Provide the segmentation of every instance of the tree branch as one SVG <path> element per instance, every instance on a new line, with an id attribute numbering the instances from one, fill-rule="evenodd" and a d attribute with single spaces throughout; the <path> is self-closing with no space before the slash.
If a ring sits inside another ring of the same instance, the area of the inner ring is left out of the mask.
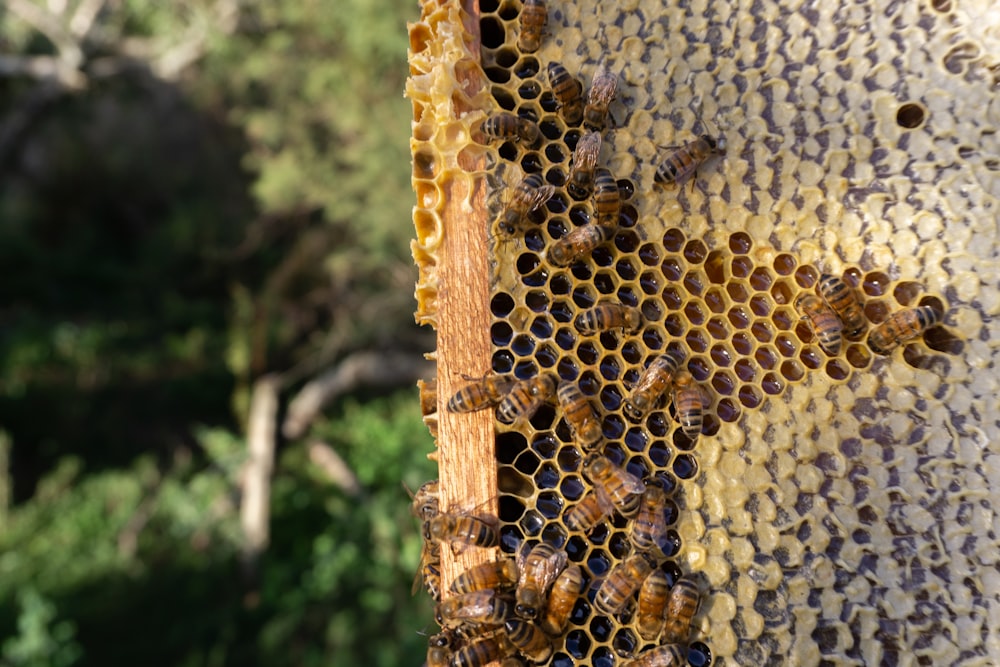
<path id="1" fill-rule="evenodd" d="M 242 497 L 240 509 L 241 526 L 243 531 L 242 560 L 246 573 L 251 574 L 255 571 L 257 560 L 269 542 L 270 484 L 274 461 L 279 380 L 273 375 L 266 375 L 256 381 L 252 389 L 248 423 L 248 459 L 242 472 Z"/>
<path id="2" fill-rule="evenodd" d="M 341 489 L 349 496 L 355 498 L 362 495 L 363 490 L 359 480 L 344 459 L 327 443 L 317 440 L 309 443 L 308 448 L 308 454 L 310 462 L 321 470 L 331 481 L 335 485 Z"/>
<path id="3" fill-rule="evenodd" d="M 6 0 L 7 9 L 46 36 L 56 48 L 59 53 L 59 57 L 69 68 L 78 69 L 83 61 L 83 53 L 77 40 L 67 31 L 59 17 L 45 10 L 41 5 L 30 0 Z"/>
<path id="4" fill-rule="evenodd" d="M 283 434 L 289 438 L 296 438 L 302 435 L 325 405 L 337 397 L 362 386 L 396 386 L 414 383 L 419 378 L 433 376 L 435 365 L 416 354 L 392 352 L 359 352 L 346 358 L 335 367 L 305 385 L 290 403 L 282 429 Z"/>

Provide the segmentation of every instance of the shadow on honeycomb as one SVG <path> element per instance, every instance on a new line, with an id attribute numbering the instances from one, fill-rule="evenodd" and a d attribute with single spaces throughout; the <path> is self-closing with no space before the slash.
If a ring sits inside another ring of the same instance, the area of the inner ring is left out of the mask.
<path id="1" fill-rule="evenodd" d="M 985 2 L 946 0 L 880 3 L 663 3 L 656 1 L 550 3 L 546 37 L 537 53 L 521 54 L 516 47 L 519 1 L 479 0 L 482 66 L 495 107 L 537 122 L 544 138 L 537 146 L 499 141 L 487 150 L 491 220 L 523 174 L 539 173 L 559 191 L 514 241 L 493 240 L 493 371 L 527 378 L 547 369 L 579 385 L 601 410 L 607 456 L 638 476 L 658 480 L 671 494 L 664 568 L 672 580 L 693 571 L 707 582 L 689 657 L 691 664 L 895 665 L 1000 663 L 1000 523 L 994 510 L 1000 495 L 988 482 L 1000 478 L 998 340 L 997 214 L 1000 107 L 997 102 L 1000 19 Z M 627 553 L 625 522 L 619 517 L 584 536 L 563 526 L 561 514 L 589 488 L 572 435 L 553 407 L 545 406 L 523 427 L 497 426 L 502 551 L 514 554 L 525 538 L 563 546 L 594 584 Z M 583 129 L 564 124 L 544 73 L 556 60 L 587 86 L 600 63 L 621 75 L 600 161 L 616 177 L 624 200 L 619 228 L 613 239 L 565 269 L 546 263 L 544 249 L 593 217 L 592 202 L 574 200 L 565 190 L 571 156 Z M 856 289 L 872 326 L 901 308 L 927 304 L 947 314 L 942 325 L 887 357 L 874 357 L 861 336 L 827 357 L 792 305 L 799 293 L 813 290 L 821 273 L 835 273 Z M 669 348 L 686 351 L 688 370 L 712 395 L 697 444 L 684 436 L 667 406 L 634 423 L 622 414 L 621 403 L 649 358 Z M 581 601 L 552 665 L 614 665 L 643 646 L 631 624 L 592 615 Z M 710 159 L 681 187 L 654 186 L 653 175 L 668 146 L 721 130 L 729 144 L 724 156 Z M 645 321 L 639 333 L 581 336 L 571 324 L 580 311 L 608 298 L 640 309 Z"/>

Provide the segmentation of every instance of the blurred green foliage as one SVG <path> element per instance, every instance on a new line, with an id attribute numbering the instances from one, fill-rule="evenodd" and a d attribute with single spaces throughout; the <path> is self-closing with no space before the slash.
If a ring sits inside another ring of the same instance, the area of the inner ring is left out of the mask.
<path id="1" fill-rule="evenodd" d="M 0 516 L 0 667 L 149 665 L 419 665 L 426 642 L 417 632 L 432 623 L 428 598 L 409 595 L 421 542 L 403 484 L 413 488 L 435 475 L 415 390 L 349 396 L 331 407 L 303 441 L 281 443 L 271 496 L 271 543 L 251 577 L 241 567 L 240 488 L 249 386 L 264 373 L 285 374 L 284 401 L 309 377 L 356 349 L 420 349 L 422 342 L 413 321 L 409 165 L 410 104 L 401 96 L 407 71 L 405 20 L 415 18 L 416 4 L 400 0 L 244 1 L 232 31 L 213 24 L 216 0 L 157 3 L 129 0 L 107 6 L 86 57 L 114 57 L 121 42 L 147 38 L 160 43 L 202 31 L 205 52 L 179 81 L 159 79 L 154 68 L 131 67 L 49 100 L 0 153 L 0 428 L 11 437 L 0 442 Z M 34 29 L 0 6 L 0 42 L 9 54 L 50 55 L 54 46 Z M 341 456 L 360 481 L 360 496 L 338 488 L 307 459 L 306 442 L 324 441 Z M 32 80 L 0 78 L 0 133 L 32 97 Z"/>

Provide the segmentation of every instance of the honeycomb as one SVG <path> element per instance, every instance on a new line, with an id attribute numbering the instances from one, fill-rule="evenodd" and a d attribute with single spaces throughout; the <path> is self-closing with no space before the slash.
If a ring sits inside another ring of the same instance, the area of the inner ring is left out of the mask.
<path id="1" fill-rule="evenodd" d="M 951 0 L 875 3 L 589 1 L 549 3 L 548 31 L 538 52 L 523 55 L 517 48 L 519 1 L 483 0 L 466 11 L 447 0 L 424 4 L 424 21 L 411 27 L 411 68 L 432 50 L 458 63 L 455 87 L 437 87 L 441 104 L 425 104 L 414 86 L 414 163 L 418 320 L 437 324 L 436 249 L 450 229 L 440 193 L 450 178 L 469 182 L 463 212 L 480 211 L 480 236 L 489 239 L 490 281 L 488 335 L 492 370 L 525 378 L 547 370 L 578 384 L 602 412 L 606 455 L 636 475 L 657 481 L 672 494 L 663 569 L 671 580 L 692 572 L 704 583 L 688 658 L 690 665 L 1000 664 L 1000 493 L 989 484 L 1000 475 L 1000 436 L 997 244 L 998 155 L 1000 18 L 985 1 Z M 590 486 L 581 473 L 581 454 L 554 402 L 517 427 L 494 422 L 501 551 L 514 554 L 524 540 L 543 540 L 562 547 L 586 571 L 588 599 L 579 601 L 551 665 L 616 665 L 644 648 L 630 616 L 609 618 L 590 612 L 596 583 L 629 552 L 625 521 L 618 516 L 586 535 L 570 534 L 560 518 Z M 599 163 L 613 172 L 624 199 L 615 239 L 565 269 L 547 262 L 544 249 L 594 216 L 592 201 L 573 199 L 564 187 L 580 127 L 567 127 L 558 113 L 544 71 L 556 60 L 587 86 L 601 64 L 621 75 Z M 791 304 L 826 271 L 858 289 L 871 327 L 901 308 L 928 304 L 945 313 L 944 323 L 885 357 L 873 355 L 861 336 L 828 358 Z M 668 406 L 632 423 L 620 407 L 647 360 L 668 349 L 685 351 L 687 368 L 711 396 L 698 442 L 684 436 Z M 533 172 L 558 188 L 526 233 L 500 240 L 491 226 L 514 184 Z M 654 173 L 669 149 L 701 134 L 724 135 L 728 147 L 679 188 L 654 185 Z M 641 309 L 645 321 L 639 333 L 581 336 L 571 324 L 578 313 L 606 299 Z M 482 142 L 475 132 L 486 114 L 501 109 L 537 121 L 544 138 L 538 145 Z M 454 386 L 454 371 L 442 374 L 439 348 L 439 387 Z M 434 15 L 436 40 L 420 39 Z"/>

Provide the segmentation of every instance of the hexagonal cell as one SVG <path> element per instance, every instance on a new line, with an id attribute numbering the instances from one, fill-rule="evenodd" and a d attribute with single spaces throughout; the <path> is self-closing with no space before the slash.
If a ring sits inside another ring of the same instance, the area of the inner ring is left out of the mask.
<path id="1" fill-rule="evenodd" d="M 695 326 L 703 324 L 706 320 L 706 314 L 702 306 L 701 302 L 694 300 L 689 300 L 683 310 L 685 316 L 690 323 Z"/>
<path id="2" fill-rule="evenodd" d="M 795 292 L 793 287 L 787 279 L 779 279 L 774 282 L 771 289 L 771 293 L 775 303 L 779 305 L 786 305 L 792 303 Z"/>
<path id="3" fill-rule="evenodd" d="M 784 381 L 777 373 L 769 372 L 763 376 L 761 383 L 761 387 L 766 394 L 773 395 L 779 395 L 784 389 Z"/>
<path id="4" fill-rule="evenodd" d="M 718 369 L 713 373 L 710 383 L 713 390 L 718 394 L 722 396 L 728 396 L 734 393 L 737 384 L 734 378 L 729 371 Z"/>
<path id="5" fill-rule="evenodd" d="M 649 271 L 642 273 L 639 279 L 640 288 L 645 294 L 652 295 L 656 295 L 660 289 L 660 279 L 653 271 Z"/>
<path id="6" fill-rule="evenodd" d="M 765 292 L 769 290 L 774 280 L 771 270 L 766 267 L 758 267 L 749 274 L 749 285 L 755 290 L 761 292 Z M 734 275 L 736 275 L 736 271 L 734 266 Z"/>
<path id="7" fill-rule="evenodd" d="M 690 271 L 684 275 L 682 283 L 687 292 L 693 296 L 697 296 L 701 295 L 704 289 L 704 281 L 700 271 Z"/>
<path id="8" fill-rule="evenodd" d="M 638 219 L 638 213 L 634 206 L 627 204 L 622 204 L 620 211 L 619 226 L 626 229 L 629 228 L 634 227 Z"/>
<path id="9" fill-rule="evenodd" d="M 507 322 L 503 321 L 496 321 L 491 327 L 490 333 L 492 345 L 499 347 L 503 347 L 510 343 L 513 334 L 513 330 Z"/>
<path id="10" fill-rule="evenodd" d="M 748 409 L 754 409 L 758 407 L 763 400 L 763 398 L 760 392 L 754 385 L 745 384 L 740 387 L 738 394 L 738 397 L 741 404 Z"/>
<path id="11" fill-rule="evenodd" d="M 793 359 L 789 359 L 781 363 L 780 371 L 781 375 L 786 379 L 792 382 L 796 382 L 802 379 L 805 374 L 805 370 L 802 365 Z"/>
<path id="12" fill-rule="evenodd" d="M 778 275 L 785 276 L 791 275 L 795 270 L 797 266 L 797 260 L 791 255 L 787 253 L 781 253 L 776 255 L 772 264 L 775 271 Z"/>
<path id="13" fill-rule="evenodd" d="M 726 344 L 717 344 L 712 346 L 710 353 L 710 356 L 713 362 L 719 367 L 729 367 L 733 361 L 733 353 Z"/>
<path id="14" fill-rule="evenodd" d="M 731 423 L 737 421 L 741 414 L 741 409 L 736 402 L 729 398 L 723 398 L 718 401 L 716 409 L 716 414 L 721 421 Z"/>
<path id="15" fill-rule="evenodd" d="M 889 276 L 882 272 L 875 271 L 865 274 L 862 283 L 862 289 L 865 295 L 872 297 L 880 297 L 887 293 L 890 282 Z"/>
<path id="16" fill-rule="evenodd" d="M 777 348 L 781 355 L 787 357 L 792 357 L 796 355 L 798 351 L 798 346 L 793 337 L 785 333 L 779 334 L 775 342 Z"/>
<path id="17" fill-rule="evenodd" d="M 897 303 L 902 307 L 908 307 L 915 302 L 924 289 L 923 285 L 919 283 L 910 281 L 902 281 L 896 285 L 893 291 L 893 296 Z"/>
<path id="18" fill-rule="evenodd" d="M 615 292 L 617 285 L 617 277 L 613 275 L 611 271 L 603 270 L 597 272 L 594 276 L 594 286 L 601 295 L 609 295 Z"/>
<path id="19" fill-rule="evenodd" d="M 708 340 L 704 332 L 699 329 L 691 329 L 686 333 L 685 341 L 689 349 L 694 353 L 701 353 L 706 351 L 708 347 Z"/>
<path id="20" fill-rule="evenodd" d="M 705 357 L 697 356 L 692 356 L 688 361 L 687 366 L 688 370 L 697 381 L 703 382 L 709 378 L 713 369 L 710 363 Z"/>
<path id="21" fill-rule="evenodd" d="M 807 369 L 814 370 L 820 368 L 823 364 L 825 360 L 825 356 L 815 348 L 811 346 L 805 347 L 800 351 L 799 358 L 802 363 Z"/>
<path id="22" fill-rule="evenodd" d="M 685 234 L 679 229 L 673 228 L 668 230 L 664 233 L 663 244 L 666 251 L 676 253 L 681 251 L 685 243 Z"/>
<path id="23" fill-rule="evenodd" d="M 814 267 L 810 265 L 802 265 L 795 270 L 794 277 L 796 284 L 803 289 L 810 289 L 815 286 L 819 279 L 819 271 Z"/>
<path id="24" fill-rule="evenodd" d="M 727 320 L 721 317 L 711 317 L 706 326 L 708 333 L 714 338 L 718 340 L 728 339 L 731 332 Z"/>
<path id="25" fill-rule="evenodd" d="M 833 379 L 839 381 L 846 379 L 850 373 L 850 368 L 839 359 L 832 359 L 827 362 L 825 369 L 828 376 Z"/>
<path id="26" fill-rule="evenodd" d="M 882 322 L 887 319 L 891 311 L 887 303 L 881 300 L 870 300 L 865 303 L 863 307 L 866 318 L 873 324 L 877 324 Z"/>
<path id="27" fill-rule="evenodd" d="M 640 260 L 644 266 L 656 266 L 660 260 L 660 254 L 657 248 L 652 244 L 647 243 L 639 247 L 637 254 Z"/>
<path id="28" fill-rule="evenodd" d="M 708 253 L 708 251 L 704 243 L 698 239 L 693 239 L 684 246 L 683 254 L 686 260 L 692 264 L 699 264 L 704 261 Z"/>
<path id="29" fill-rule="evenodd" d="M 748 300 L 750 293 L 746 285 L 741 281 L 731 281 L 726 284 L 726 289 L 731 300 L 737 303 L 743 303 Z"/>
<path id="30" fill-rule="evenodd" d="M 731 275 L 736 279 L 744 279 L 751 275 L 754 270 L 754 262 L 748 257 L 733 257 L 730 264 Z"/>
<path id="31" fill-rule="evenodd" d="M 705 303 L 710 311 L 714 313 L 720 313 L 725 312 L 727 304 L 725 293 L 719 287 L 713 287 L 708 289 L 704 296 Z"/>
<path id="32" fill-rule="evenodd" d="M 800 319 L 790 307 L 777 307 L 773 313 L 771 319 L 778 330 L 787 331 Z"/>
<path id="33" fill-rule="evenodd" d="M 749 235 L 744 232 L 735 232 L 729 236 L 729 247 L 732 253 L 736 255 L 747 255 L 752 247 L 752 241 Z"/>
<path id="34" fill-rule="evenodd" d="M 681 262 L 678 258 L 671 256 L 667 256 L 663 261 L 661 265 L 661 271 L 668 282 L 676 282 L 680 280 L 683 274 L 683 271 Z"/>
<path id="35" fill-rule="evenodd" d="M 776 351 L 770 346 L 763 345 L 758 347 L 754 354 L 755 361 L 765 370 L 772 370 L 777 366 L 779 357 Z"/>
<path id="36" fill-rule="evenodd" d="M 621 374 L 622 362 L 616 355 L 607 355 L 600 360 L 599 369 L 602 376 L 606 381 L 616 381 Z"/>
<path id="37" fill-rule="evenodd" d="M 687 480 L 695 478 L 698 472 L 698 466 L 696 458 L 691 454 L 687 453 L 677 454 L 674 460 L 673 467 L 674 474 L 680 479 Z"/>

